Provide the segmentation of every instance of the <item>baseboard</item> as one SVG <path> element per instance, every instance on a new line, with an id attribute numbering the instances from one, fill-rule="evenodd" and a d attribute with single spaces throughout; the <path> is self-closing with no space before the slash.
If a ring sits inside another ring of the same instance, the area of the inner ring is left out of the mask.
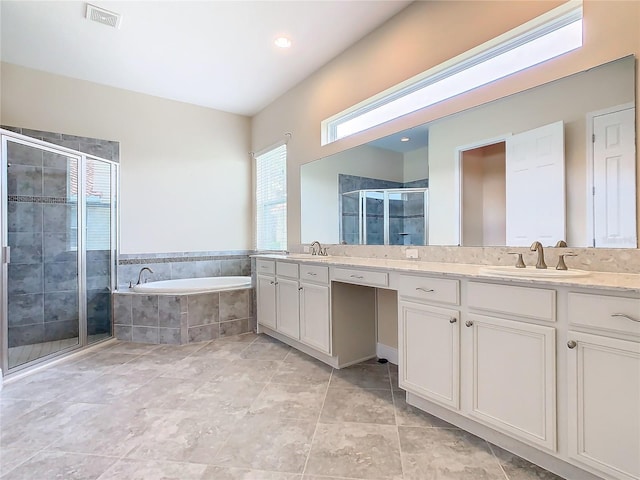
<path id="1" fill-rule="evenodd" d="M 384 358 L 394 365 L 398 365 L 398 349 L 379 343 L 377 343 L 376 348 L 376 354 L 378 358 Z"/>

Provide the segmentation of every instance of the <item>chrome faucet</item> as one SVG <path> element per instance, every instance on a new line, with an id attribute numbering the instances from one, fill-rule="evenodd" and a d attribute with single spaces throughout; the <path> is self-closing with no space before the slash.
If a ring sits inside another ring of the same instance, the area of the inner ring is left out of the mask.
<path id="1" fill-rule="evenodd" d="M 142 269 L 141 267 L 136 285 L 141 285 L 142 275 L 144 271 L 148 271 L 153 274 L 154 272 L 148 267 L 143 267 Z"/>
<path id="2" fill-rule="evenodd" d="M 320 245 L 320 242 L 316 240 L 317 241 L 312 242 L 311 245 L 311 255 L 322 255 L 322 245 Z M 317 248 L 313 245 L 317 245 L 318 247 L 317 251 L 316 249 Z"/>
<path id="3" fill-rule="evenodd" d="M 538 241 L 534 241 L 530 248 L 531 251 L 537 251 L 538 254 L 536 266 L 537 269 L 545 269 L 548 267 L 547 266 L 544 260 L 544 252 L 542 244 Z"/>

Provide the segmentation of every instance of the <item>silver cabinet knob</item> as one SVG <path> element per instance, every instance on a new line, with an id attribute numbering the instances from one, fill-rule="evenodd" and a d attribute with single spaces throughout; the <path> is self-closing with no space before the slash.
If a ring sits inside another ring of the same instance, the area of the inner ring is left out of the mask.
<path id="1" fill-rule="evenodd" d="M 457 322 L 457 319 L 454 317 L 452 317 L 449 321 L 449 323 L 453 324 Z"/>
<path id="2" fill-rule="evenodd" d="M 567 347 L 570 349 L 574 349 L 577 345 L 577 343 L 575 341 L 571 340 L 567 342 Z"/>
<path id="3" fill-rule="evenodd" d="M 303 290 L 303 287 L 299 287 L 298 290 L 301 291 Z"/>
<path id="4" fill-rule="evenodd" d="M 469 327 L 473 326 L 473 322 L 469 320 L 465 322 L 465 324 L 468 328 Z"/>

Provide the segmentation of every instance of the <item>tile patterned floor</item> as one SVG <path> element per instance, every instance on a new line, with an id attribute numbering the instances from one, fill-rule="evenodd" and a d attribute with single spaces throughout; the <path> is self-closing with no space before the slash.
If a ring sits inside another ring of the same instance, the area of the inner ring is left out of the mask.
<path id="1" fill-rule="evenodd" d="M 393 365 L 370 362 L 337 371 L 266 336 L 248 334 L 206 343 L 181 346 L 159 346 L 115 342 L 93 352 L 7 384 L 0 393 L 0 477 L 4 480 L 160 480 L 336 480 L 340 479 L 439 480 L 559 480 L 556 476 L 406 404 L 397 384 L 397 370 Z"/>

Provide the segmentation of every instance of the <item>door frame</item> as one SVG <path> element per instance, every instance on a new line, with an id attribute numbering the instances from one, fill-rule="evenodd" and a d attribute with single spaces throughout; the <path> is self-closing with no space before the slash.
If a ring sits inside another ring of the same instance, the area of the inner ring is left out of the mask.
<path id="1" fill-rule="evenodd" d="M 594 144 L 593 140 L 594 130 L 594 121 L 595 117 L 601 116 L 635 108 L 634 102 L 622 104 L 595 111 L 586 113 L 586 136 L 585 140 L 586 144 L 586 220 L 586 229 L 584 241 L 584 246 L 589 247 L 595 247 L 595 240 L 594 197 Z"/>
<path id="2" fill-rule="evenodd" d="M 497 136 L 476 141 L 468 144 L 457 146 L 454 153 L 454 196 L 454 214 L 457 215 L 456 230 L 453 237 L 457 239 L 457 245 L 461 246 L 463 230 L 462 203 L 462 176 L 463 172 L 462 165 L 463 156 L 464 152 L 475 149 L 502 142 L 506 143 L 507 139 L 513 135 L 511 131 Z"/>

